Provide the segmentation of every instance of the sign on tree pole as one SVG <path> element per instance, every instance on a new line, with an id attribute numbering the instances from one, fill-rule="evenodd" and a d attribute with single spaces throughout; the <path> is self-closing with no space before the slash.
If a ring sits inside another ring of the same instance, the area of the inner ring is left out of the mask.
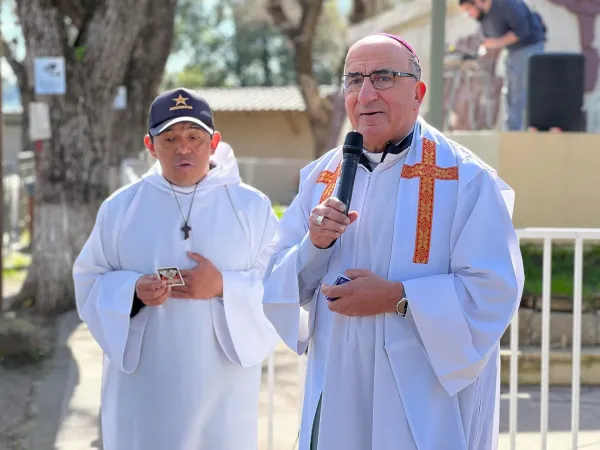
<path id="1" fill-rule="evenodd" d="M 34 86 L 36 95 L 64 95 L 66 92 L 66 80 L 65 61 L 63 57 L 36 57 L 34 61 Z"/>

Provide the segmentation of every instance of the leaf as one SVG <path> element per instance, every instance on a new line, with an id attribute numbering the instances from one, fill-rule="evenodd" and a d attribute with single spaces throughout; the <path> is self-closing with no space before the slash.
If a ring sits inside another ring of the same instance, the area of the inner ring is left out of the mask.
<path id="1" fill-rule="evenodd" d="M 87 46 L 79 46 L 74 48 L 74 53 L 75 59 L 78 63 L 79 62 L 83 61 L 87 50 Z"/>

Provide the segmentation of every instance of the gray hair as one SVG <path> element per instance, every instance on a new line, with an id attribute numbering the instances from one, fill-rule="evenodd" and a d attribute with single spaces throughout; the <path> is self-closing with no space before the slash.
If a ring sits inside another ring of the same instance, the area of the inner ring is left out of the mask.
<path id="1" fill-rule="evenodd" d="M 418 81 L 422 80 L 421 79 L 421 67 L 417 57 L 414 53 L 410 52 L 409 55 L 409 71 L 414 74 Z"/>

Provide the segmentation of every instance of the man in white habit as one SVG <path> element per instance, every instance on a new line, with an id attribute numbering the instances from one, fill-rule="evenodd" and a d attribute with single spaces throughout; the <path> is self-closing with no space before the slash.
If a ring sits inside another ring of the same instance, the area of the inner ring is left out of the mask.
<path id="1" fill-rule="evenodd" d="M 466 149 L 452 142 L 418 116 L 426 91 L 417 57 L 411 47 L 398 36 L 379 34 L 366 37 L 353 45 L 346 56 L 344 82 L 346 113 L 354 129 L 364 136 L 364 150 L 357 170 L 349 214 L 332 194 L 340 173 L 342 148 L 335 148 L 302 170 L 299 192 L 279 224 L 265 278 L 265 311 L 284 341 L 301 355 L 309 348 L 299 450 L 494 450 L 498 432 L 499 383 L 499 341 L 516 311 L 523 288 L 524 276 L 518 240 L 511 220 L 514 193 L 493 170 Z M 341 285 L 331 285 L 341 272 L 353 280 Z"/>
<path id="2" fill-rule="evenodd" d="M 77 310 L 105 354 L 102 396 L 102 430 L 105 450 L 234 450 L 257 449 L 257 416 L 262 362 L 280 339 L 264 315 L 262 301 L 262 279 L 268 259 L 265 250 L 274 235 L 277 220 L 267 197 L 241 182 L 232 149 L 222 142 L 214 127 L 211 109 L 203 97 L 192 90 L 177 89 L 158 95 L 151 107 L 145 145 L 157 162 L 140 180 L 117 191 L 101 205 L 94 228 L 73 268 Z M 181 273 L 185 286 L 168 285 L 156 275 L 159 268 L 171 268 L 172 274 Z"/>

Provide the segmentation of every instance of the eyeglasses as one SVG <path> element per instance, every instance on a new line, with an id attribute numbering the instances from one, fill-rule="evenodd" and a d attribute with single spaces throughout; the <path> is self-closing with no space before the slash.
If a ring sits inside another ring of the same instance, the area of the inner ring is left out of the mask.
<path id="1" fill-rule="evenodd" d="M 370 74 L 364 74 L 354 73 L 345 75 L 342 77 L 343 83 L 343 88 L 345 91 L 352 92 L 360 90 L 366 77 L 370 78 L 372 84 L 375 89 L 380 90 L 388 89 L 394 86 L 395 77 L 407 77 L 412 78 L 419 82 L 418 78 L 415 74 L 404 72 L 399 72 L 383 70 L 373 72 Z"/>

